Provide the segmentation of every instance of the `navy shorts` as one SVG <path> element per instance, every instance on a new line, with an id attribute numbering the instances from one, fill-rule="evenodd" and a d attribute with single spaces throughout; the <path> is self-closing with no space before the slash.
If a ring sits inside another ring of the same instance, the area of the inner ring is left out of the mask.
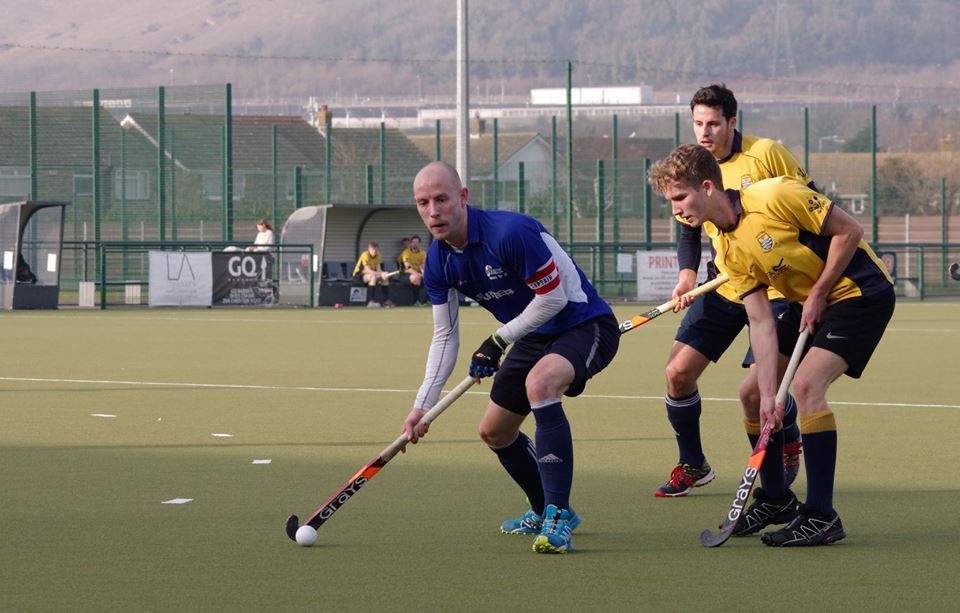
<path id="1" fill-rule="evenodd" d="M 844 373 L 852 378 L 860 378 L 883 334 L 893 314 L 896 300 L 894 291 L 892 287 L 883 292 L 869 296 L 847 299 L 829 306 L 824 312 L 822 318 L 804 352 L 812 346 L 820 347 L 843 358 L 849 366 Z M 789 310 L 776 322 L 780 354 L 791 356 L 799 334 L 799 328 L 803 306 L 792 302 Z"/>
<path id="2" fill-rule="evenodd" d="M 567 359 L 575 368 L 575 376 L 564 395 L 574 397 L 583 393 L 587 381 L 606 367 L 617 353 L 620 337 L 619 324 L 612 315 L 604 315 L 574 327 L 558 335 L 544 335 L 530 334 L 517 341 L 508 352 L 494 378 L 490 396 L 492 401 L 510 411 L 522 415 L 528 415 L 531 409 L 526 393 L 525 381 L 528 373 L 541 358 L 548 354 L 558 354 Z"/>
<path id="3" fill-rule="evenodd" d="M 694 348 L 713 362 L 717 362 L 748 322 L 745 306 L 741 303 L 736 303 L 725 298 L 715 292 L 710 292 L 695 300 L 688 308 L 674 339 Z M 771 300 L 771 307 L 775 318 L 788 309 L 791 303 L 785 299 Z M 749 347 L 741 365 L 746 367 L 754 362 L 752 351 Z"/>

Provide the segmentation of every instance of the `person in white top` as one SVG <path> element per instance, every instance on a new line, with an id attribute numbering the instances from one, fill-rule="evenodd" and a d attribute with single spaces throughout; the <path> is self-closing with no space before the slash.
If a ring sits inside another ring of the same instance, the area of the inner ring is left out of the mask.
<path id="1" fill-rule="evenodd" d="M 266 219 L 260 219 L 256 224 L 258 233 L 254 241 L 254 245 L 246 248 L 247 252 L 257 252 L 272 251 L 272 247 L 275 242 L 275 236 L 270 222 Z"/>

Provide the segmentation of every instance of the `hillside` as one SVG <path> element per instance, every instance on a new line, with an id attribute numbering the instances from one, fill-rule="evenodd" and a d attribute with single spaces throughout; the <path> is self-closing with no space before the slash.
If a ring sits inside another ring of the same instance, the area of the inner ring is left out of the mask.
<path id="1" fill-rule="evenodd" d="M 911 98 L 954 101 L 953 93 L 960 80 L 960 46 L 954 33 L 960 21 L 960 3 L 949 0 L 796 0 L 790 3 L 765 0 L 702 0 L 696 4 L 679 0 L 486 0 L 469 4 L 472 88 L 480 95 L 522 95 L 532 86 L 564 86 L 567 59 L 575 62 L 574 75 L 578 85 L 651 83 L 660 86 L 721 80 L 770 95 L 784 92 L 865 99 Z M 169 0 L 163 4 L 96 0 L 74 3 L 39 0 L 5 6 L 5 27 L 0 35 L 0 77 L 5 91 L 233 82 L 239 96 L 264 99 L 319 94 L 323 96 L 451 96 L 455 71 L 456 1 L 450 0 L 321 2 L 308 5 L 290 0 Z"/>

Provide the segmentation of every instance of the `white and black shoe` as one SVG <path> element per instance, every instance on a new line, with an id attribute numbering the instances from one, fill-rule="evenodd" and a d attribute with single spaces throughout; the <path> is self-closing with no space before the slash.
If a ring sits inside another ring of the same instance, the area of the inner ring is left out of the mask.
<path id="1" fill-rule="evenodd" d="M 754 492 L 754 501 L 741 516 L 733 533 L 734 536 L 744 536 L 753 534 L 770 525 L 785 524 L 795 519 L 798 513 L 799 502 L 793 492 L 788 489 L 785 494 L 777 498 L 772 498 L 761 488 L 757 488 Z"/>
<path id="2" fill-rule="evenodd" d="M 776 531 L 766 532 L 761 535 L 762 542 L 768 546 L 787 547 L 827 545 L 845 538 L 845 532 L 838 514 L 827 515 L 819 513 L 804 505 L 800 505 L 798 516 L 786 526 Z"/>

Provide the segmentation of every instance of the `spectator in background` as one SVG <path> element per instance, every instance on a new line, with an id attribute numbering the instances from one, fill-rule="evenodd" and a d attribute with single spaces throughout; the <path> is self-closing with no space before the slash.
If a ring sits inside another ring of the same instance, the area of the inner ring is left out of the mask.
<path id="1" fill-rule="evenodd" d="M 353 272 L 353 277 L 356 282 L 372 287 L 370 299 L 367 304 L 368 307 L 378 307 L 382 306 L 392 307 L 393 303 L 389 300 L 386 293 L 390 275 L 383 270 L 381 257 L 378 244 L 374 241 L 370 241 L 366 250 L 360 254 Z"/>
<path id="2" fill-rule="evenodd" d="M 420 249 L 420 236 L 414 235 L 408 240 L 408 246 L 399 256 L 401 263 L 399 270 L 408 275 L 408 279 L 413 291 L 413 300 L 415 304 L 426 304 L 427 300 L 424 290 L 422 289 L 423 281 L 423 267 L 426 256 L 426 253 Z"/>
<path id="3" fill-rule="evenodd" d="M 246 248 L 247 252 L 267 252 L 272 251 L 272 248 L 275 243 L 275 237 L 273 229 L 270 223 L 267 219 L 262 219 L 256 222 L 256 226 L 258 233 L 254 241 L 254 245 Z"/>
<path id="4" fill-rule="evenodd" d="M 397 270 L 403 273 L 404 269 L 403 258 L 403 254 L 408 248 L 410 243 L 410 239 L 406 237 L 401 239 L 401 247 L 400 252 L 397 256 L 395 260 L 397 266 Z"/>

